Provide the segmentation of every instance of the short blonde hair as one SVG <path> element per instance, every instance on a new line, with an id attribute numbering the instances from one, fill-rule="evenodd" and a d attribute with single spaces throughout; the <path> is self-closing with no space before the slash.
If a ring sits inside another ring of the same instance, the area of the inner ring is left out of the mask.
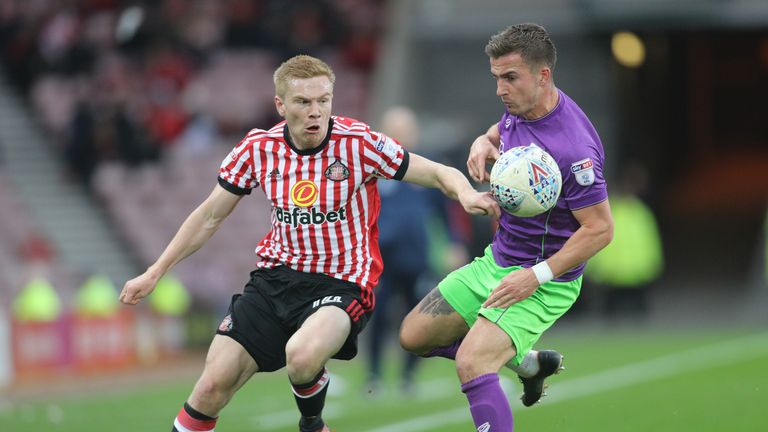
<path id="1" fill-rule="evenodd" d="M 284 97 L 288 83 L 292 79 L 304 79 L 325 76 L 329 79 L 332 85 L 335 83 L 335 75 L 332 69 L 324 62 L 314 57 L 306 55 L 297 55 L 284 62 L 278 67 L 274 73 L 273 78 L 276 94 L 280 97 Z"/>

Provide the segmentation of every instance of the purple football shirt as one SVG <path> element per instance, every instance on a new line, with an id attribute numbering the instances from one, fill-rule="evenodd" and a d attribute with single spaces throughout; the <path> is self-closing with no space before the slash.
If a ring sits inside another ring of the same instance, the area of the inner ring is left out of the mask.
<path id="1" fill-rule="evenodd" d="M 597 204 L 607 199 L 607 189 L 603 174 L 604 151 L 599 136 L 586 116 L 573 100 L 558 89 L 559 99 L 557 106 L 544 117 L 530 121 L 505 112 L 498 125 L 501 139 L 501 153 L 510 148 L 534 144 L 546 150 L 558 164 L 562 175 L 562 190 L 556 205 L 553 209 L 540 215 L 526 218 L 518 217 L 502 212 L 499 227 L 494 237 L 492 249 L 497 264 L 502 267 L 517 266 L 529 267 L 549 257 L 562 248 L 564 244 L 580 226 L 571 211 Z M 583 274 L 584 262 L 554 280 L 559 281 L 571 281 Z"/>

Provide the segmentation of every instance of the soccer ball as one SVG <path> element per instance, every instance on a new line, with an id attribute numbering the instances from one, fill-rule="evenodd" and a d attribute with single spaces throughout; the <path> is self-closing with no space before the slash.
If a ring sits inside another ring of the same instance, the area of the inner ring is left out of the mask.
<path id="1" fill-rule="evenodd" d="M 491 194 L 505 211 L 515 216 L 524 217 L 536 216 L 549 210 L 556 204 L 562 187 L 562 177 L 558 166 L 554 159 L 545 151 L 534 144 L 524 147 L 515 147 L 504 152 L 492 167 L 490 178 Z"/>

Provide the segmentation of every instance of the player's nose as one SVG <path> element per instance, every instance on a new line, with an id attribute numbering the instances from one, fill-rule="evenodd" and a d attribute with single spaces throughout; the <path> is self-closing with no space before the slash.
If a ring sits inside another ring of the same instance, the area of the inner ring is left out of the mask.
<path id="1" fill-rule="evenodd" d="M 320 117 L 321 113 L 320 106 L 319 102 L 313 101 L 310 106 L 309 115 L 312 118 L 316 118 Z"/>

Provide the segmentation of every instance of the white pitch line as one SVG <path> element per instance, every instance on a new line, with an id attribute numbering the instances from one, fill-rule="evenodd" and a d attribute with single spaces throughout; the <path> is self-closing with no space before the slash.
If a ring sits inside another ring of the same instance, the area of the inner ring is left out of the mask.
<path id="1" fill-rule="evenodd" d="M 547 398 L 544 407 L 551 404 L 650 381 L 677 375 L 682 372 L 687 372 L 721 366 L 758 357 L 768 353 L 768 332 L 710 345 L 652 359 L 557 383 L 554 389 L 557 393 Z M 388 425 L 367 431 L 368 432 L 413 432 L 426 431 L 465 421 L 470 418 L 469 407 L 463 407 Z"/>

